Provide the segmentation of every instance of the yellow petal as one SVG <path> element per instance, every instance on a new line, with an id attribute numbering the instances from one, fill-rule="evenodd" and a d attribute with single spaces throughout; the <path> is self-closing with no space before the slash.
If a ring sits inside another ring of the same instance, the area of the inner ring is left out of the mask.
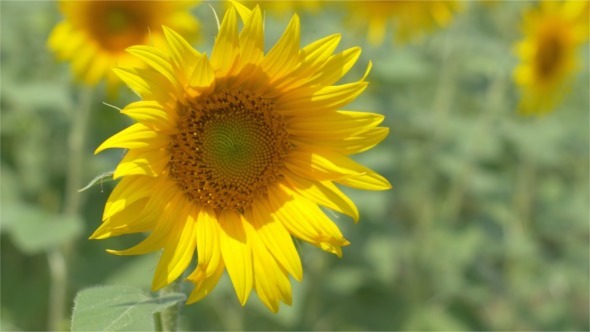
<path id="1" fill-rule="evenodd" d="M 138 101 L 129 104 L 120 112 L 139 122 L 155 130 L 165 131 L 169 134 L 173 133 L 173 130 L 176 126 L 176 113 L 172 112 L 166 112 L 163 106 L 158 101 Z"/>
<path id="2" fill-rule="evenodd" d="M 195 284 L 194 288 L 189 297 L 186 303 L 189 304 L 199 301 L 205 297 L 214 289 L 222 275 L 225 269 L 224 261 L 220 261 L 218 265 L 213 267 L 214 269 L 213 273 L 209 276 L 207 276 L 199 264 L 196 269 L 187 279 Z"/>
<path id="3" fill-rule="evenodd" d="M 292 117 L 287 120 L 287 130 L 293 135 L 307 137 L 313 139 L 314 141 L 332 138 L 339 140 L 367 130 L 380 124 L 383 120 L 384 116 L 379 114 L 363 112 L 341 111 L 333 112 L 327 112 L 297 117 Z"/>
<path id="4" fill-rule="evenodd" d="M 96 81 L 92 81 L 88 74 L 91 69 L 92 61 L 94 58 L 96 50 L 91 46 L 87 47 L 83 47 L 79 49 L 74 59 L 72 59 L 72 70 L 77 76 L 80 79 L 86 84 L 93 85 L 97 83 Z"/>
<path id="5" fill-rule="evenodd" d="M 158 149 L 167 146 L 169 142 L 168 136 L 162 135 L 150 128 L 140 123 L 136 123 L 116 134 L 112 136 L 104 142 L 95 150 L 95 154 L 109 148 L 140 149 Z"/>
<path id="6" fill-rule="evenodd" d="M 173 228 L 178 221 L 176 219 L 178 212 L 176 201 L 182 198 L 177 194 L 176 196 L 169 198 L 162 209 L 161 209 L 159 217 L 153 230 L 148 236 L 148 237 L 138 244 L 130 248 L 123 250 L 107 250 L 107 252 L 117 255 L 140 255 L 149 253 L 160 249 L 164 247 L 171 237 L 178 233 L 170 234 L 173 232 Z"/>
<path id="7" fill-rule="evenodd" d="M 276 111 L 285 116 L 296 116 L 307 113 L 312 114 L 315 112 L 324 112 L 328 110 L 336 110 L 348 104 L 358 97 L 366 88 L 369 83 L 362 81 L 352 83 L 334 86 L 330 86 L 317 90 L 310 88 L 305 88 L 286 94 L 277 100 Z"/>
<path id="8" fill-rule="evenodd" d="M 231 6 L 224 16 L 222 23 L 211 54 L 211 63 L 215 70 L 217 77 L 223 77 L 231 72 L 239 54 L 239 43 L 237 31 L 238 25 L 236 11 L 235 7 Z"/>
<path id="9" fill-rule="evenodd" d="M 291 20 L 280 39 L 267 54 L 261 63 L 264 72 L 271 78 L 271 82 L 278 79 L 292 71 L 300 60 L 299 54 L 300 36 L 300 23 L 298 15 L 294 15 Z"/>
<path id="10" fill-rule="evenodd" d="M 291 286 L 285 271 L 281 269 L 273 257 L 258 237 L 257 233 L 249 223 L 244 223 L 245 229 L 252 246 L 252 250 L 254 275 L 254 287 L 261 301 L 273 312 L 278 312 L 279 306 L 279 301 L 282 300 L 290 304 L 291 300 Z"/>
<path id="11" fill-rule="evenodd" d="M 253 203 L 251 210 L 246 215 L 247 221 L 252 225 L 269 252 L 273 255 L 280 265 L 294 277 L 299 282 L 302 278 L 302 268 L 301 261 L 290 234 L 285 228 L 282 223 L 277 220 L 272 215 L 268 206 L 268 202 L 257 201 Z"/>
<path id="12" fill-rule="evenodd" d="M 367 169 L 368 170 L 365 174 L 348 177 L 344 178 L 336 179 L 335 182 L 351 187 L 359 189 L 368 190 L 375 190 L 373 191 L 386 190 L 393 188 L 392 187 L 388 180 L 382 176 L 372 171 Z"/>
<path id="13" fill-rule="evenodd" d="M 280 184 L 269 188 L 269 200 L 272 211 L 280 220 L 289 232 L 295 236 L 301 239 L 319 247 L 324 250 L 340 256 L 341 252 L 340 247 L 350 244 L 343 236 L 336 225 L 325 215 L 317 205 L 294 193 L 283 185 Z"/>
<path id="14" fill-rule="evenodd" d="M 289 75 L 273 80 L 272 89 L 279 92 L 280 95 L 302 86 L 310 86 L 310 77 L 314 76 L 321 67 L 329 58 L 337 46 L 341 38 L 341 34 L 333 34 L 312 43 L 300 50 L 300 57 L 302 60 L 296 70 L 292 71 Z"/>
<path id="15" fill-rule="evenodd" d="M 174 98 L 172 85 L 163 79 L 158 72 L 145 68 L 131 68 L 115 67 L 112 70 L 123 82 L 144 100 L 157 100 L 163 105 L 170 99 Z"/>
<path id="16" fill-rule="evenodd" d="M 357 223 L 359 219 L 359 213 L 355 204 L 330 181 L 319 182 L 317 181 L 309 181 L 294 175 L 286 176 L 287 181 L 297 193 L 311 201 L 338 212 L 348 215 Z"/>
<path id="17" fill-rule="evenodd" d="M 152 290 L 157 290 L 173 281 L 180 276 L 189 264 L 194 254 L 196 244 L 195 227 L 195 221 L 190 210 L 195 208 L 192 203 L 180 201 L 178 206 L 174 207 L 175 213 L 170 214 L 170 219 L 163 221 L 174 225 L 170 235 L 167 236 L 167 240 L 162 254 L 155 272 L 152 284 Z"/>
<path id="18" fill-rule="evenodd" d="M 305 62 L 308 63 L 309 68 L 316 68 L 325 63 L 332 55 L 334 51 L 337 47 L 341 39 L 341 34 L 332 34 L 309 44 L 302 49 L 301 52 Z"/>
<path id="19" fill-rule="evenodd" d="M 321 150 L 317 147 L 300 147 L 296 150 L 291 151 L 285 160 L 285 164 L 289 170 L 301 177 L 316 180 L 334 180 L 362 174 L 366 172 L 366 168 L 348 158 L 347 156 L 326 150 Z"/>
<path id="20" fill-rule="evenodd" d="M 319 146 L 324 149 L 328 149 L 342 154 L 349 155 L 363 152 L 374 147 L 384 139 L 386 138 L 389 132 L 389 129 L 384 127 L 376 127 L 359 133 L 355 133 L 354 136 L 344 137 L 335 136 L 331 138 L 323 138 L 319 140 L 313 137 L 294 137 L 291 139 L 294 144 L 298 146 Z"/>
<path id="21" fill-rule="evenodd" d="M 124 157 L 118 165 L 113 175 L 114 180 L 123 176 L 138 175 L 145 175 L 154 177 L 160 175 L 167 166 L 171 155 L 164 149 L 159 149 L 157 150 L 144 150 L 140 151 L 136 150 L 131 150 L 127 151 Z"/>
<path id="22" fill-rule="evenodd" d="M 248 20 L 244 20 L 244 27 L 239 35 L 240 51 L 240 63 L 239 68 L 243 68 L 246 64 L 258 64 L 263 57 L 264 47 L 264 39 L 262 19 L 260 8 L 257 6 L 252 12 Z"/>
<path id="23" fill-rule="evenodd" d="M 203 270 L 205 277 L 209 277 L 213 275 L 221 263 L 221 253 L 219 236 L 220 230 L 212 212 L 203 209 L 199 211 L 197 218 L 196 231 L 196 235 L 198 258 L 198 264 Z"/>
<path id="24" fill-rule="evenodd" d="M 149 225 L 152 223 L 142 222 L 143 220 L 139 220 L 139 223 L 137 221 L 149 198 L 145 197 L 134 202 L 128 205 L 125 209 L 105 220 L 93 234 L 88 239 L 104 239 L 113 236 L 117 236 L 123 234 L 136 233 L 145 231 L 151 228 L 137 227 L 140 224 L 144 225 Z"/>
<path id="25" fill-rule="evenodd" d="M 169 60 L 167 55 L 158 49 L 154 47 L 142 45 L 136 45 L 130 47 L 126 49 L 127 52 L 134 55 L 143 61 L 156 71 L 163 75 L 174 88 L 178 88 L 174 70 Z"/>
<path id="26" fill-rule="evenodd" d="M 331 56 L 327 62 L 320 68 L 322 69 L 316 71 L 316 75 L 309 80 L 308 84 L 313 85 L 311 84 L 331 85 L 341 79 L 352 67 L 358 59 L 361 53 L 361 49 L 359 47 L 355 47 L 346 50 L 338 54 Z"/>
<path id="27" fill-rule="evenodd" d="M 150 177 L 138 176 L 129 176 L 123 178 L 115 187 L 109 196 L 105 205 L 103 216 L 103 221 L 119 212 L 120 212 L 133 203 L 138 200 L 149 196 L 159 182 Z"/>
<path id="28" fill-rule="evenodd" d="M 249 8 L 238 2 L 239 1 L 230 0 L 231 4 L 235 7 L 238 13 L 242 20 L 242 21 L 247 22 L 250 20 L 252 12 Z"/>
<path id="29" fill-rule="evenodd" d="M 198 56 L 200 55 L 183 37 L 173 30 L 165 26 L 162 27 L 162 28 L 176 69 L 176 72 L 182 74 L 182 79 L 186 80 L 192 72 Z"/>
<path id="30" fill-rule="evenodd" d="M 232 210 L 227 212 L 223 212 L 218 216 L 219 224 L 221 229 L 220 236 L 220 245 L 223 259 L 235 290 L 241 304 L 245 305 L 253 285 L 252 251 L 243 226 L 242 217 Z"/>
<path id="31" fill-rule="evenodd" d="M 209 61 L 206 55 L 201 55 L 198 59 L 193 72 L 188 83 L 189 87 L 194 89 L 200 94 L 209 92 L 215 90 L 215 75 L 214 70 Z"/>

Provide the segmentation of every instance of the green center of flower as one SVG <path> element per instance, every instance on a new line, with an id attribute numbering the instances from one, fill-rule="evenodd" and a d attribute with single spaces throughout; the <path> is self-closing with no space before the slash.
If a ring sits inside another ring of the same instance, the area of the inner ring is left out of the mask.
<path id="1" fill-rule="evenodd" d="M 110 33 L 116 34 L 124 31 L 133 20 L 128 12 L 119 8 L 114 8 L 106 14 L 105 21 L 105 26 Z"/>
<path id="2" fill-rule="evenodd" d="M 280 178 L 283 167 L 283 159 L 291 147 L 283 118 L 275 112 L 273 104 L 268 100 L 247 91 L 236 90 L 217 92 L 182 109 L 178 125 L 179 133 L 173 136 L 171 145 L 170 176 L 175 179 L 190 200 L 218 211 L 229 209 L 241 212 L 252 204 L 255 198 L 266 192 L 266 188 Z"/>

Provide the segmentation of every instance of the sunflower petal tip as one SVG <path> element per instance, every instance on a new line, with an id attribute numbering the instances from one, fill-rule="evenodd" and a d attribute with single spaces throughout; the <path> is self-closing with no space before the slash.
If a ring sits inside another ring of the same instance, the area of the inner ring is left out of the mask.
<path id="1" fill-rule="evenodd" d="M 166 280 L 158 277 L 157 278 L 157 274 L 152 281 L 151 289 L 154 293 L 155 292 L 159 290 L 167 285 Z"/>
<path id="2" fill-rule="evenodd" d="M 87 238 L 90 240 L 96 240 L 101 239 L 99 234 L 96 233 L 98 232 L 95 232 Z"/>
<path id="3" fill-rule="evenodd" d="M 93 154 L 96 155 L 103 151 L 104 149 L 100 146 L 96 149 L 95 150 Z"/>
<path id="4" fill-rule="evenodd" d="M 361 80 L 363 83 L 369 74 L 372 68 L 372 64 L 373 65 L 371 60 L 369 60 L 366 71 L 365 72 L 365 73 L 362 78 Z"/>

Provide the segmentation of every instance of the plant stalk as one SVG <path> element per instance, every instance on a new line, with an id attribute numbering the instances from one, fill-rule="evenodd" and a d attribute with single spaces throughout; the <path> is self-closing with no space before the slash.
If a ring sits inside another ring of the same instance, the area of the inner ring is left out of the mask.
<path id="1" fill-rule="evenodd" d="M 81 90 L 79 95 L 78 106 L 72 109 L 72 120 L 67 144 L 68 150 L 68 159 L 63 210 L 64 216 L 78 216 L 82 200 L 81 194 L 77 191 L 81 186 L 84 155 L 84 148 L 86 141 L 86 135 L 90 116 L 92 108 L 93 94 L 93 88 L 86 87 Z M 66 314 L 67 298 L 68 266 L 67 262 L 72 243 L 66 243 L 62 246 L 54 249 L 48 253 L 48 262 L 50 277 L 48 329 L 52 331 L 61 331 L 66 330 L 64 323 Z"/>
<path id="2" fill-rule="evenodd" d="M 172 332 L 177 331 L 178 323 L 178 318 L 183 302 L 179 302 L 167 308 L 160 312 L 155 313 L 154 316 L 155 330 L 161 332 Z M 171 293 L 175 293 L 182 292 L 181 288 L 181 284 L 182 278 L 178 278 L 173 282 L 159 291 L 159 297 L 162 298 Z"/>

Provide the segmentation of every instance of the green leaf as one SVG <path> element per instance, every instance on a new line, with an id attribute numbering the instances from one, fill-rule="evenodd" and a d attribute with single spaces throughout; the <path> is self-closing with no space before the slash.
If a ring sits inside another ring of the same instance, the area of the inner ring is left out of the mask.
<path id="1" fill-rule="evenodd" d="M 101 286 L 82 290 L 77 295 L 74 301 L 74 306 L 72 318 L 72 331 L 118 331 L 130 326 L 141 320 L 148 320 L 152 321 L 152 315 L 186 299 L 185 295 L 181 293 L 168 293 L 162 297 L 158 298 L 154 298 L 139 289 L 126 286 Z"/>
<path id="2" fill-rule="evenodd" d="M 7 224 L 2 228 L 10 234 L 15 245 L 23 252 L 27 254 L 38 254 L 36 253 L 47 251 L 76 238 L 80 235 L 83 229 L 83 225 L 81 217 L 50 214 L 37 207 L 31 205 L 15 203 L 6 207 L 2 214 L 3 222 Z"/>
<path id="3" fill-rule="evenodd" d="M 159 254 L 149 254 L 132 257 L 127 257 L 129 259 L 125 265 L 113 270 L 115 271 L 104 280 L 104 284 L 111 285 L 119 285 L 124 284 L 129 286 L 133 286 L 141 288 L 150 288 L 152 280 L 148 276 L 153 274 L 156 265 L 159 258 Z"/>

